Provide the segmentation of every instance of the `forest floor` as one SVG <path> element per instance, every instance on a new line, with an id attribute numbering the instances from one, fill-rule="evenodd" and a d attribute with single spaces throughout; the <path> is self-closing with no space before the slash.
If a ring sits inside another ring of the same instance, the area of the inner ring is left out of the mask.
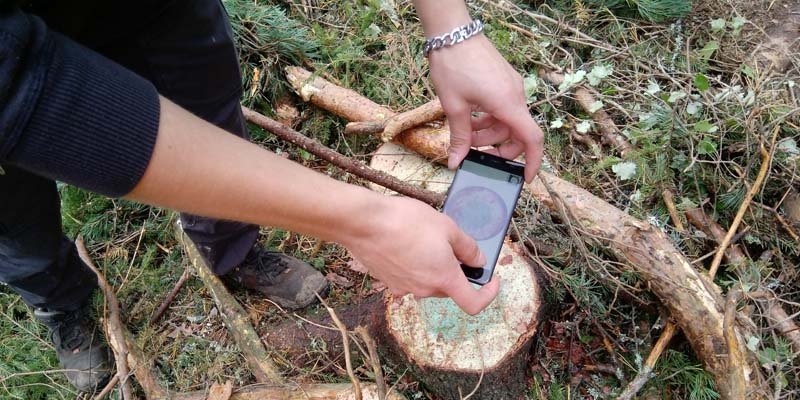
<path id="1" fill-rule="evenodd" d="M 663 230 L 700 271 L 708 269 L 718 242 L 687 220 L 686 213 L 699 208 L 727 232 L 761 166 L 760 143 L 771 155 L 766 178 L 748 206 L 735 238 L 747 261 L 735 267 L 724 264 L 714 280 L 724 291 L 736 287 L 761 296 L 745 296 L 738 306 L 758 324 L 746 347 L 758 358 L 765 380 L 762 391 L 775 399 L 800 398 L 799 357 L 764 312 L 770 302 L 779 302 L 795 322 L 800 322 L 800 240 L 792 236 L 800 230 L 800 56 L 795 42 L 785 72 L 765 73 L 753 59 L 758 45 L 800 11 L 798 0 L 702 1 L 681 19 L 660 20 L 647 5 L 657 0 L 559 0 L 544 2 L 470 0 L 471 13 L 486 23 L 485 33 L 524 78 L 532 113 L 546 134 L 546 169 Z M 239 43 L 245 89 L 244 104 L 271 115 L 349 157 L 367 162 L 381 141 L 370 137 L 343 135 L 345 121 L 305 103 L 291 93 L 281 70 L 286 65 L 302 65 L 395 111 L 407 111 L 434 98 L 426 61 L 421 54 L 422 31 L 410 2 L 390 0 L 336 2 L 329 0 L 256 1 L 225 0 Z M 63 223 L 68 236 L 82 235 L 99 267 L 117 290 L 125 322 L 156 365 L 161 382 L 174 391 L 203 390 L 215 381 L 245 385 L 255 382 L 203 284 L 194 277 L 188 281 L 162 319 L 150 325 L 150 317 L 190 263 L 174 235 L 175 212 L 107 198 L 61 185 Z M 644 281 L 624 269 L 599 245 L 581 253 L 569 228 L 531 199 L 522 197 L 514 224 L 520 235 L 548 248 L 538 260 L 549 280 L 548 298 L 557 305 L 544 324 L 531 355 L 529 393 L 531 399 L 614 399 L 636 374 L 667 322 L 663 309 Z M 65 399 L 77 396 L 63 377 L 45 328 L 34 320 L 26 305 L 7 288 L 0 286 L 0 399 Z M 328 302 L 333 306 L 355 303 L 383 288 L 363 273 L 353 270 L 345 248 L 292 232 L 263 228 L 260 240 L 265 246 L 303 258 L 328 277 L 332 287 Z M 717 399 L 712 379 L 679 333 L 659 360 L 640 398 Z M 302 366 L 276 361 L 288 377 L 297 382 L 348 382 L 343 358 L 311 345 L 308 350 L 314 361 Z M 313 169 L 356 185 L 366 183 L 253 126 L 252 141 Z M 252 292 L 235 292 L 257 330 L 262 333 L 282 321 L 326 312 L 317 305 L 297 314 L 284 312 Z M 602 107 L 632 148 L 624 154 L 602 142 L 593 113 Z M 411 400 L 431 397 L 400 365 L 384 365 L 389 382 Z M 587 111 L 571 95 L 577 86 L 586 88 L 596 100 Z M 565 71 L 565 83 L 556 86 L 540 77 L 540 69 Z M 357 366 L 358 377 L 370 381 L 370 368 Z M 668 203 L 674 204 L 679 223 L 670 217 Z"/>

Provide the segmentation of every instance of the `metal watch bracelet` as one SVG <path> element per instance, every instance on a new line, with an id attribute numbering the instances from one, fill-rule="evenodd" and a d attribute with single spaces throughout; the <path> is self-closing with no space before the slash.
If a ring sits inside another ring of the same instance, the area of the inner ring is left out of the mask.
<path id="1" fill-rule="evenodd" d="M 472 37 L 482 32 L 484 25 L 479 19 L 474 19 L 473 21 L 467 24 L 460 26 L 445 34 L 428 39 L 423 46 L 423 53 L 425 57 L 428 57 L 430 52 L 447 46 L 452 46 Z"/>

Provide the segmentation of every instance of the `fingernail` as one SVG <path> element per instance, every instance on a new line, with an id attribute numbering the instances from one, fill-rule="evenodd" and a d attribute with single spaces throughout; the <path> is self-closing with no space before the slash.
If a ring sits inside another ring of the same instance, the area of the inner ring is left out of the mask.
<path id="1" fill-rule="evenodd" d="M 479 259 L 479 261 L 478 261 L 481 267 L 485 265 L 487 261 L 486 256 L 481 252 Z"/>
<path id="2" fill-rule="evenodd" d="M 449 169 L 453 169 L 457 168 L 458 164 L 455 155 L 450 155 L 448 159 L 448 167 Z"/>

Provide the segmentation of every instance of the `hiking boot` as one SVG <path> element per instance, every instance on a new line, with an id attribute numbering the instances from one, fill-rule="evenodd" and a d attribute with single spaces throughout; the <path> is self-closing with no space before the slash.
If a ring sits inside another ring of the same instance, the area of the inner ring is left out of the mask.
<path id="1" fill-rule="evenodd" d="M 108 382 L 112 372 L 113 356 L 108 346 L 103 339 L 101 329 L 90 316 L 89 304 L 75 311 L 67 312 L 38 308 L 34 310 L 34 316 L 41 322 L 49 328 L 49 336 L 54 345 L 59 360 L 70 383 L 81 392 L 92 393 L 101 389 Z"/>
<path id="2" fill-rule="evenodd" d="M 254 246 L 243 263 L 225 275 L 224 280 L 240 285 L 260 293 L 276 303 L 283 308 L 293 310 L 303 308 L 316 302 L 318 293 L 322 298 L 327 294 L 328 282 L 321 273 L 308 264 L 296 258 L 277 252 L 268 251 L 258 246 Z"/>

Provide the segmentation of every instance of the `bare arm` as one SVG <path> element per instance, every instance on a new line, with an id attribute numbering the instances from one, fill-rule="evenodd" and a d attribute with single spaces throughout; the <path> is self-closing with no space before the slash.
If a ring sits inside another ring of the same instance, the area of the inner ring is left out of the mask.
<path id="1" fill-rule="evenodd" d="M 461 272 L 458 260 L 478 267 L 485 263 L 475 242 L 460 230 L 449 218 L 417 200 L 379 195 L 364 188 L 343 183 L 305 168 L 246 141 L 228 134 L 192 115 L 166 99 L 161 98 L 161 122 L 153 156 L 141 181 L 127 197 L 147 203 L 198 214 L 283 228 L 343 244 L 378 278 L 397 294 L 413 293 L 419 296 L 450 296 L 467 312 L 476 313 L 486 307 L 496 295 L 499 283 L 495 282 L 479 290 L 473 289 Z"/>

